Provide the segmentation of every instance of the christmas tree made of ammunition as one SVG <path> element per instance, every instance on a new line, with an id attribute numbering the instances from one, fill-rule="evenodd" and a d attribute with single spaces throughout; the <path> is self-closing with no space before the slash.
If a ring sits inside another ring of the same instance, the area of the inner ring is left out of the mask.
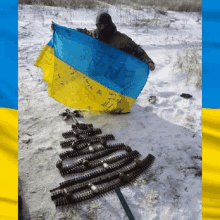
<path id="1" fill-rule="evenodd" d="M 63 116 L 65 120 L 72 117 L 75 122 L 72 126 L 72 130 L 64 133 L 61 135 L 68 140 L 60 142 L 61 148 L 70 148 L 72 149 L 59 154 L 60 160 L 57 161 L 56 166 L 59 170 L 62 176 L 71 175 L 84 174 L 83 176 L 77 177 L 60 183 L 60 186 L 54 189 L 50 190 L 52 194 L 51 199 L 55 202 L 56 206 L 62 206 L 70 204 L 78 204 L 101 196 L 112 191 L 116 187 L 124 187 L 133 182 L 145 171 L 150 168 L 156 158 L 150 154 L 142 160 L 138 159 L 140 155 L 138 151 L 134 150 L 129 146 L 122 143 L 112 144 L 107 144 L 107 142 L 116 139 L 112 134 L 102 135 L 101 129 L 97 128 L 95 129 L 92 124 L 87 124 L 79 123 L 76 119 L 76 117 L 80 117 L 78 110 L 71 113 L 68 109 L 60 115 Z M 64 166 L 64 160 L 68 158 L 76 158 L 81 157 L 78 161 L 69 165 Z M 114 156 L 112 155 L 119 151 L 125 151 L 125 153 L 118 156 Z"/>

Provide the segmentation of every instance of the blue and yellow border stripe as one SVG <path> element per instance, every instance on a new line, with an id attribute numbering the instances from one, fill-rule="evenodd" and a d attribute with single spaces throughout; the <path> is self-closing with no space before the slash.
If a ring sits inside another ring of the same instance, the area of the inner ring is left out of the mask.
<path id="1" fill-rule="evenodd" d="M 0 145 L 1 143 L 0 152 L 0 171 L 1 175 L 0 188 L 0 219 L 18 219 L 18 207 L 17 203 L 18 199 L 18 4 L 16 0 L 0 1 L 0 59 L 1 63 L 0 80 Z"/>
<path id="2" fill-rule="evenodd" d="M 203 220 L 214 219 L 219 219 L 219 202 L 218 191 L 219 187 L 218 178 L 214 175 L 219 173 L 219 164 L 216 164 L 217 159 L 214 155 L 219 155 L 219 142 L 212 141 L 209 137 L 213 136 L 211 131 L 211 136 L 208 131 L 208 135 L 205 135 L 203 139 Z M 210 83 L 209 89 L 206 89 L 206 94 L 204 94 L 205 90 L 203 89 L 203 103 L 208 100 L 211 106 L 215 105 L 216 110 L 207 104 L 203 105 L 203 123 L 207 120 L 208 130 L 214 127 L 218 128 L 219 124 L 220 112 L 219 107 L 216 103 L 218 102 L 218 87 L 212 86 L 212 83 L 219 77 L 215 67 L 212 73 L 216 73 L 210 77 L 207 76 L 208 81 L 213 80 Z M 12 192 L 12 199 L 5 197 L 1 197 L 1 201 L 0 218 L 5 219 L 17 219 L 17 208 L 16 203 L 17 197 L 17 170 L 12 168 L 12 173 L 8 172 L 8 174 L 3 173 L 2 178 L 5 178 L 5 181 L 13 184 L 13 179 L 16 179 L 16 180 L 13 186 L 8 185 L 4 189 L 0 191 L 0 196 L 3 191 L 8 192 Z M 5 27 L 10 29 L 9 33 L 11 36 L 11 32 L 17 32 L 17 1 L 11 0 L 6 1 L 1 1 L 0 16 L 1 30 Z M 1 48 L 4 48 L 4 50 L 0 50 L 1 63 L 6 64 L 1 66 L 2 69 L 1 74 L 9 71 L 6 67 L 10 62 L 10 68 L 17 69 L 17 63 L 9 60 L 11 55 L 13 61 L 17 53 L 17 46 L 15 43 L 9 54 L 5 54 L 5 47 L 7 44 L 1 35 L 0 40 Z M 219 13 L 220 9 L 218 0 L 203 0 L 203 13 L 208 10 L 215 14 L 213 18 L 213 23 L 219 19 Z M 212 62 L 204 62 L 208 58 L 203 54 L 203 74 L 206 67 L 207 70 L 212 65 L 219 66 L 219 59 Z M 11 159 L 14 151 L 8 154 L 12 156 L 2 155 L 2 159 L 6 159 L 5 163 L 1 163 L 1 170 L 7 170 L 7 163 L 11 162 Z M 15 125 L 15 129 L 12 133 L 13 128 L 10 133 L 14 136 L 10 138 L 15 140 L 13 137 L 17 137 L 16 123 L 16 114 L 14 114 L 15 118 L 11 123 Z M 0 116 L 4 111 L 13 112 L 17 110 L 15 109 L 2 107 Z M 209 31 L 216 33 L 216 36 L 220 36 L 216 26 Z M 17 75 L 17 71 L 16 71 L 9 75 L 16 80 Z M 10 17 L 13 21 L 7 21 L 1 17 L 3 16 Z M 203 24 L 203 30 L 208 28 L 204 22 Z M 209 180 L 206 189 L 206 175 Z M 210 56 L 215 59 L 215 55 L 211 53 Z M 203 88 L 204 86 L 204 80 L 206 76 L 203 75 Z M 3 30 L 4 33 L 8 34 L 8 30 Z M 206 162 L 210 164 L 210 167 L 206 166 Z M 7 115 L 12 120 L 12 116 Z M 206 134 L 206 129 L 202 131 Z M 202 21 L 205 22 L 205 16 Z M 205 45 L 203 45 L 203 53 L 204 50 Z M 1 127 L 4 128 L 4 122 Z M 203 129 L 206 127 L 204 123 Z M 212 177 L 208 177 L 209 173 Z M 215 49 L 216 45 L 212 48 Z M 218 132 L 219 129 L 215 130 Z M 211 150 L 213 147 L 214 151 Z"/>
<path id="3" fill-rule="evenodd" d="M 217 0 L 203 0 L 203 28 L 202 32 L 203 38 L 203 69 L 203 81 L 202 124 L 202 168 L 203 172 L 202 181 L 202 220 L 209 220 L 220 219 L 220 62 L 219 58 L 220 50 L 220 2 Z"/>

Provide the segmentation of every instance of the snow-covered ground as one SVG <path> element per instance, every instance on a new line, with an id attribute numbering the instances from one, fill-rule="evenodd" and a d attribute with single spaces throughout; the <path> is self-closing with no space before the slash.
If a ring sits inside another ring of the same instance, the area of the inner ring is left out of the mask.
<path id="1" fill-rule="evenodd" d="M 156 69 L 150 73 L 149 78 L 143 90 L 139 96 L 130 114 L 116 116 L 85 113 L 82 122 L 93 123 L 94 127 L 101 128 L 104 134 L 111 133 L 115 135 L 117 144 L 122 142 L 139 151 L 142 159 L 150 153 L 156 157 L 155 162 L 151 169 L 140 177 L 136 183 L 121 190 L 136 220 L 193 220 L 201 220 L 201 176 L 194 176 L 201 168 L 201 161 L 197 156 L 201 157 L 201 123 L 202 91 L 192 85 L 185 85 L 186 74 L 176 75 L 172 74 L 174 61 L 176 61 L 177 53 L 189 48 L 197 48 L 201 53 L 202 33 L 201 14 L 197 13 L 174 12 L 168 11 L 166 15 L 157 14 L 154 10 L 146 9 L 139 11 L 123 7 L 111 6 L 108 10 L 119 31 L 128 35 L 137 43 L 141 45 L 156 64 Z M 43 47 L 52 38 L 51 20 L 58 24 L 72 28 L 84 28 L 91 29 L 95 28 L 95 18 L 100 9 L 92 10 L 81 9 L 73 10 L 63 8 L 32 6 L 19 6 L 19 123 L 19 166 L 20 188 L 23 199 L 26 219 L 46 219 L 50 220 L 67 219 L 128 219 L 115 193 L 113 192 L 99 199 L 74 208 L 55 209 L 49 190 L 58 186 L 60 182 L 64 180 L 55 166 L 61 152 L 60 141 L 63 140 L 61 133 L 70 130 L 70 124 L 63 121 L 59 114 L 67 108 L 49 97 L 47 91 L 47 85 L 42 79 L 42 71 L 33 64 Z M 150 104 L 147 99 L 151 95 L 155 95 L 157 99 L 155 104 Z M 185 99 L 179 96 L 183 93 L 188 93 L 192 95 L 193 99 Z"/>

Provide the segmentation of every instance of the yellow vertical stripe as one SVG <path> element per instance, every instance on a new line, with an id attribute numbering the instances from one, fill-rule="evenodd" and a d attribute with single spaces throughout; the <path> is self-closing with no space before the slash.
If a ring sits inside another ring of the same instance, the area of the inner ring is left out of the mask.
<path id="1" fill-rule="evenodd" d="M 220 109 L 203 109 L 202 112 L 202 154 L 203 158 L 202 167 L 203 172 L 202 181 L 202 212 L 203 220 L 209 220 L 220 219 Z"/>
<path id="2" fill-rule="evenodd" d="M 0 150 L 0 173 L 1 177 L 0 184 L 0 219 L 17 219 L 18 213 L 18 207 L 17 203 L 18 199 L 18 110 L 11 109 L 5 108 L 0 108 L 0 141 L 1 145 Z"/>

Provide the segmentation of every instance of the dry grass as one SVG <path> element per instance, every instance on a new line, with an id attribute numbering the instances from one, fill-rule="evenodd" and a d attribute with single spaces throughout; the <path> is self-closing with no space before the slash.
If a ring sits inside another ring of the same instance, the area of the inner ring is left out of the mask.
<path id="1" fill-rule="evenodd" d="M 152 7 L 167 8 L 167 10 L 176 11 L 196 12 L 201 12 L 202 10 L 202 0 L 192 0 L 194 1 L 188 0 L 128 0 L 102 0 L 102 2 L 105 2 L 112 5 L 117 4 L 129 5 L 133 7 L 136 7 L 136 9 L 145 7 L 150 6 Z"/>
<path id="2" fill-rule="evenodd" d="M 177 56 L 177 60 L 174 64 L 173 68 L 176 74 L 177 73 L 187 74 L 186 84 L 190 83 L 194 85 L 198 88 L 200 88 L 202 85 L 202 70 L 201 57 L 198 50 L 194 48 L 195 49 L 189 49 L 183 52 L 182 54 L 178 53 Z"/>
<path id="3" fill-rule="evenodd" d="M 19 0 L 19 4 L 36 5 L 53 6 L 58 7 L 62 7 L 75 9 L 80 8 L 85 8 L 90 9 L 95 8 L 100 4 L 97 1 L 93 0 Z"/>
<path id="4" fill-rule="evenodd" d="M 171 23 L 171 21 L 170 20 L 162 19 L 159 17 L 159 12 L 155 10 L 156 13 L 155 13 L 153 18 L 147 19 L 136 18 L 135 20 L 130 23 L 131 25 L 138 26 L 152 26 L 169 27 Z"/>
<path id="5" fill-rule="evenodd" d="M 193 0 L 195 1 L 187 0 L 99 0 L 101 1 L 95 0 L 18 0 L 19 4 L 24 4 L 35 5 L 33 4 L 41 5 L 65 7 L 76 9 L 77 8 L 87 8 L 89 9 L 96 8 L 100 5 L 99 2 L 111 4 L 109 5 L 128 5 L 135 9 L 140 9 L 148 7 L 156 7 L 159 13 L 165 13 L 167 12 L 162 9 L 165 8 L 168 10 L 175 11 L 196 12 L 201 12 L 202 10 L 202 0 Z"/>

